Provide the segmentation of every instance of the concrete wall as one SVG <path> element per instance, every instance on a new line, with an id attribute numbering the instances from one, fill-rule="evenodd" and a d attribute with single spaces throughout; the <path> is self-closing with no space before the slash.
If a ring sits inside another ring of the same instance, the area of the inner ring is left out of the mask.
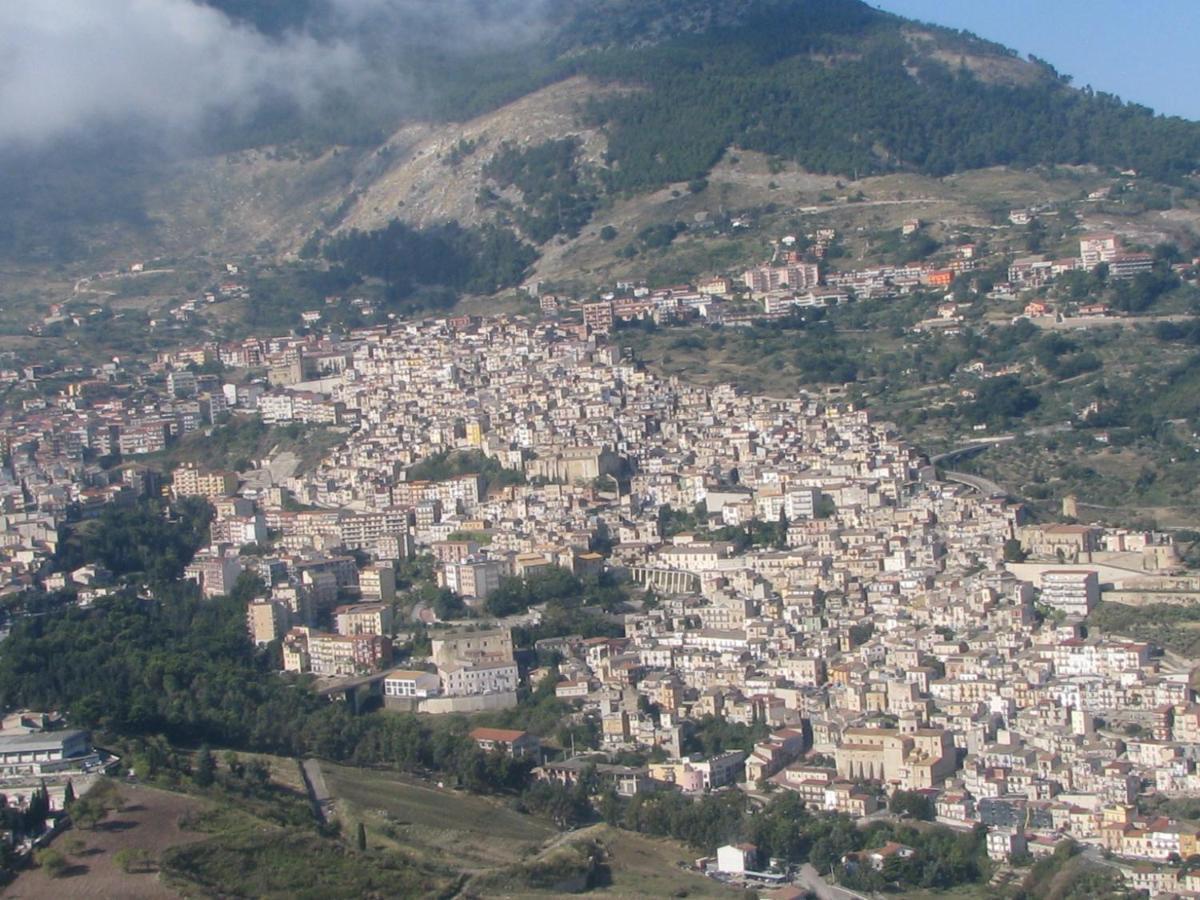
<path id="1" fill-rule="evenodd" d="M 1112 602 L 1136 607 L 1160 604 L 1182 606 L 1192 606 L 1200 604 L 1200 592 L 1176 591 L 1120 590 L 1102 591 L 1101 599 L 1107 602 Z"/>
<path id="2" fill-rule="evenodd" d="M 418 705 L 417 710 L 422 713 L 433 714 L 464 713 L 513 708 L 518 705 L 516 691 L 475 696 L 459 697 L 443 697 L 424 699 Z"/>

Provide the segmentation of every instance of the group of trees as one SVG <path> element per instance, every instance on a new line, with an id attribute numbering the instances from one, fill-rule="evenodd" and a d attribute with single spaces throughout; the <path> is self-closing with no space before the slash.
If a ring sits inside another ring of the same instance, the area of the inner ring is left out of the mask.
<path id="1" fill-rule="evenodd" d="M 537 251 L 506 228 L 495 224 L 466 229 L 456 222 L 421 229 L 394 220 L 384 228 L 368 232 L 354 230 L 331 239 L 323 249 L 324 256 L 332 265 L 356 278 L 375 278 L 384 282 L 388 298 L 394 301 L 410 301 L 423 298 L 442 305 L 452 305 L 458 292 L 489 294 L 518 285 L 538 256 Z"/>
<path id="2" fill-rule="evenodd" d="M 708 853 L 723 844 L 747 840 L 757 845 L 761 853 L 795 863 L 812 863 L 820 872 L 834 872 L 843 883 L 865 890 L 880 890 L 887 887 L 944 889 L 981 880 L 988 871 L 984 828 L 964 833 L 937 826 L 913 826 L 880 821 L 861 827 L 850 817 L 811 812 L 798 796 L 788 791 L 775 796 L 762 809 L 755 809 L 740 792 L 709 794 L 695 801 L 675 793 L 641 795 L 625 800 L 609 794 L 596 805 L 601 816 L 613 824 L 648 834 L 673 837 Z M 868 866 L 843 865 L 843 857 L 887 844 L 890 840 L 913 848 L 914 855 L 876 872 Z"/>
<path id="3" fill-rule="evenodd" d="M 70 571 L 88 563 L 100 563 L 118 576 L 140 573 L 149 581 L 165 583 L 179 577 L 198 549 L 206 542 L 212 510 L 208 502 L 200 498 L 180 498 L 167 507 L 161 501 L 147 500 L 131 506 L 108 505 L 98 518 L 81 522 L 67 527 L 55 555 L 54 566 L 57 571 Z"/>
<path id="4" fill-rule="evenodd" d="M 591 607 L 610 611 L 624 602 L 625 595 L 609 573 L 582 579 L 559 566 L 548 566 L 534 571 L 523 577 L 508 577 L 501 579 L 498 589 L 489 594 L 485 602 L 485 609 L 490 615 L 501 617 L 523 612 L 532 606 L 544 603 L 554 603 L 563 609 Z"/>
<path id="5" fill-rule="evenodd" d="M 1061 379 L 1071 378 L 1102 368 L 1102 362 L 1094 351 L 1081 349 L 1077 343 L 1056 332 L 1051 332 L 1039 340 L 1034 350 L 1035 358 L 1049 373 Z"/>
<path id="6" fill-rule="evenodd" d="M 473 790 L 514 790 L 522 787 L 529 772 L 482 753 L 466 735 L 466 721 L 456 719 L 432 725 L 414 716 L 386 714 L 355 716 L 342 704 L 331 704 L 310 692 L 305 683 L 279 678 L 266 654 L 257 650 L 244 638 L 245 597 L 201 600 L 188 585 L 163 585 L 149 601 L 127 593 L 113 597 L 96 609 L 84 610 L 64 602 L 49 615 L 16 619 L 0 660 L 0 702 L 6 707 L 58 708 L 67 712 L 76 724 L 137 740 L 136 763 L 152 773 L 182 766 L 170 747 L 206 744 L 241 750 L 319 757 L 364 765 L 387 764 L 401 770 L 438 772 Z M 201 753 L 192 772 L 197 785 L 215 776 L 215 762 Z"/>
<path id="7" fill-rule="evenodd" d="M 481 480 L 481 496 L 485 496 L 492 486 L 503 487 L 525 483 L 525 475 L 517 470 L 505 468 L 493 457 L 488 456 L 477 450 L 463 451 L 444 451 L 430 456 L 407 469 L 405 475 L 406 481 L 442 481 L 465 475 L 479 475 Z"/>
<path id="8" fill-rule="evenodd" d="M 1045 67 L 1024 84 L 988 83 L 966 70 L 928 57 L 905 42 L 890 20 L 856 4 L 819 4 L 815 22 L 809 4 L 764 23 L 751 18 L 737 26 L 665 41 L 648 49 L 611 50 L 583 57 L 578 65 L 593 76 L 645 84 L 647 91 L 610 96 L 591 102 L 590 119 L 608 130 L 611 167 L 605 174 L 611 186 L 620 190 L 641 189 L 702 177 L 731 144 L 792 159 L 813 170 L 854 176 L 899 167 L 937 175 L 984 166 L 1093 163 L 1135 167 L 1160 178 L 1188 175 L 1200 153 L 1200 126 L 1181 120 L 1155 117 L 1150 110 L 1089 89 L 1073 91 Z M 971 52 L 990 52 L 977 41 Z"/>
<path id="9" fill-rule="evenodd" d="M 491 191 L 485 199 L 488 204 L 499 205 L 508 210 L 525 235 L 537 243 L 542 244 L 560 234 L 575 238 L 591 218 L 598 200 L 597 191 L 576 163 L 580 142 L 577 138 L 567 137 L 524 148 L 505 143 L 484 168 L 483 175 L 502 189 L 515 188 L 522 195 L 522 206 L 513 206 Z"/>
<path id="10" fill-rule="evenodd" d="M 18 859 L 13 850 L 13 844 L 27 838 L 35 838 L 44 833 L 50 814 L 50 800 L 47 788 L 43 785 L 30 796 L 24 808 L 9 804 L 8 797 L 0 794 L 0 829 L 12 836 L 12 840 L 0 840 L 0 883 L 13 876 Z"/>
<path id="11" fill-rule="evenodd" d="M 739 750 L 748 753 L 752 751 L 755 744 L 767 736 L 769 729 L 765 723 L 749 725 L 730 721 L 723 717 L 707 715 L 700 718 L 686 734 L 683 748 L 686 753 L 699 753 L 709 757 L 724 752 Z"/>
<path id="12" fill-rule="evenodd" d="M 1026 415 L 1036 409 L 1040 403 L 1040 397 L 1016 376 L 1007 375 L 985 380 L 977 387 L 973 400 L 964 406 L 963 412 L 971 422 L 993 424 L 1003 426 Z"/>
<path id="13" fill-rule="evenodd" d="M 524 577 L 512 576 L 502 578 L 499 587 L 488 596 L 485 602 L 485 609 L 490 615 L 501 617 L 523 612 L 531 606 L 552 600 L 579 599 L 583 591 L 582 581 L 568 571 L 558 566 L 550 566 L 533 572 Z"/>

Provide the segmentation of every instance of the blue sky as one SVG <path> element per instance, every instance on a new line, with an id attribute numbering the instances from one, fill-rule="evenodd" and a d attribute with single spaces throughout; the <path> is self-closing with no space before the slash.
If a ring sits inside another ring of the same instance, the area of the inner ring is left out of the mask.
<path id="1" fill-rule="evenodd" d="M 967 30 L 1017 50 L 1023 55 L 1031 53 L 1050 62 L 1059 72 L 1072 75 L 1076 86 L 1087 85 L 1151 107 L 1160 112 L 1200 120 L 1200 0 L 868 0 L 873 6 L 914 19 Z"/>

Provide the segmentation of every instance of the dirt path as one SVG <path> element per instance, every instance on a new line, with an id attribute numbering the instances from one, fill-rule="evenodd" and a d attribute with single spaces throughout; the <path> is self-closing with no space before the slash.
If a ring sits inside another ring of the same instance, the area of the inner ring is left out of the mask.
<path id="1" fill-rule="evenodd" d="M 314 814 L 321 822 L 328 822 L 334 811 L 335 801 L 327 786 L 319 761 L 315 759 L 306 759 L 301 764 L 301 771 L 313 808 Z"/>

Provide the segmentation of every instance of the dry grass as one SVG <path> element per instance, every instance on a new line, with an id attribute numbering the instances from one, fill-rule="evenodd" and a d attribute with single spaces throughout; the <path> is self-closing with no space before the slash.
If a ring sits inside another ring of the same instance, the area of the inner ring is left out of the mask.
<path id="1" fill-rule="evenodd" d="M 533 853 L 557 833 L 549 824 L 514 811 L 495 800 L 440 788 L 390 773 L 321 764 L 344 828 L 354 828 L 359 820 L 366 825 L 371 846 L 402 850 L 425 861 L 476 873 L 511 864 Z"/>
<path id="2" fill-rule="evenodd" d="M 590 836 L 600 841 L 610 853 L 611 884 L 593 893 L 612 898 L 646 898 L 669 897 L 684 889 L 687 897 L 727 897 L 740 896 L 742 891 L 704 877 L 697 872 L 680 868 L 680 862 L 689 864 L 698 854 L 676 841 L 645 836 L 604 825 L 588 830 Z"/>

